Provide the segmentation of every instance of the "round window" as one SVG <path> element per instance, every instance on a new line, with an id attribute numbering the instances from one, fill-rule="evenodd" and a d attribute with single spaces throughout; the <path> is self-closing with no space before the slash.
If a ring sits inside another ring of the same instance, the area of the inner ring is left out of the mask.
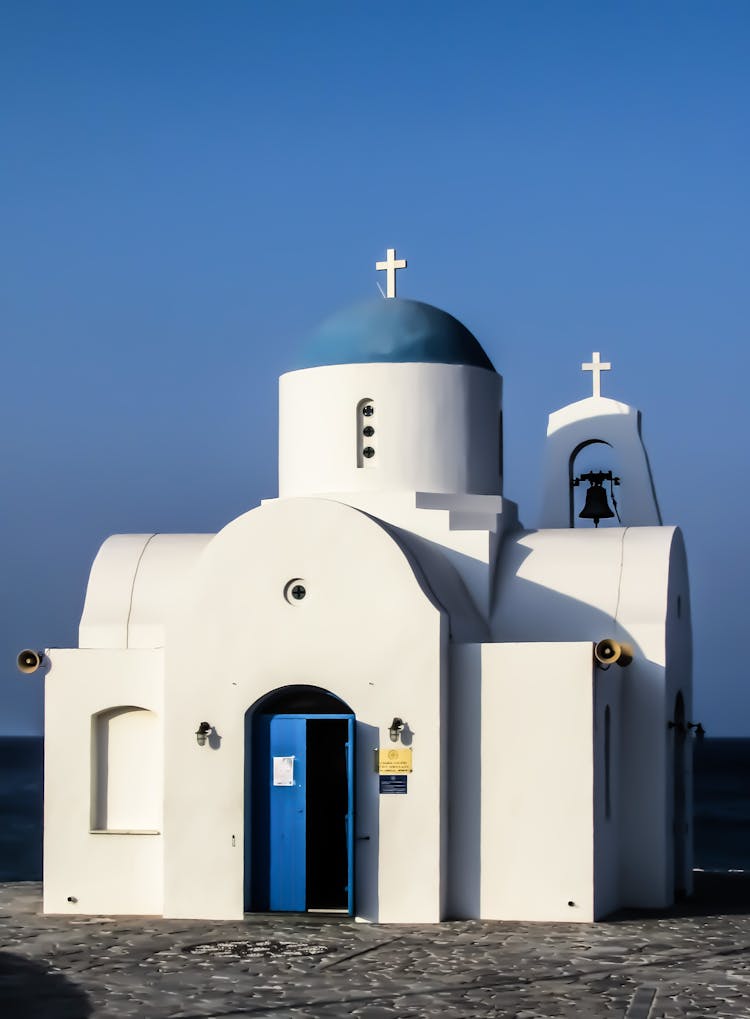
<path id="1" fill-rule="evenodd" d="M 284 588 L 284 596 L 288 603 L 293 604 L 298 604 L 306 597 L 307 591 L 306 582 L 301 578 L 293 578 L 287 582 Z"/>

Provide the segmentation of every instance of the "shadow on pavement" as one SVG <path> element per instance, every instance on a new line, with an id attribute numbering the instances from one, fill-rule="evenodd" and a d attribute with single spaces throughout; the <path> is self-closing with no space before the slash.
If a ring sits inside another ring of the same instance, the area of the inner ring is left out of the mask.
<path id="1" fill-rule="evenodd" d="M 706 917 L 728 915 L 750 915 L 750 873 L 714 873 L 695 871 L 694 876 L 694 894 L 678 902 L 669 909 L 654 910 L 634 909 L 622 910 L 606 918 L 606 922 L 616 922 L 641 918 L 698 917 Z"/>
<path id="2" fill-rule="evenodd" d="M 0 1016 L 9 1019 L 87 1019 L 92 1015 L 93 1006 L 87 993 L 64 975 L 45 964 L 3 951 L 0 955 Z"/>

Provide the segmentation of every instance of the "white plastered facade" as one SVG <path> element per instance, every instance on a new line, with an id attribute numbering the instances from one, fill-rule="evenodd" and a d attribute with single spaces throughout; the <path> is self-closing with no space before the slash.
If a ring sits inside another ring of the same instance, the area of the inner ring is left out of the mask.
<path id="1" fill-rule="evenodd" d="M 105 541 L 92 567 L 77 649 L 50 649 L 46 689 L 45 911 L 154 914 L 175 917 L 240 918 L 245 908 L 249 861 L 247 720 L 267 695 L 299 685 L 328 692 L 356 717 L 353 862 L 355 914 L 371 922 L 436 922 L 448 917 L 590 921 L 624 906 L 663 907 L 690 884 L 690 751 L 673 712 L 681 694 L 685 721 L 691 712 L 689 589 L 681 534 L 660 522 L 635 410 L 597 397 L 551 416 L 543 478 L 546 488 L 542 529 L 521 530 L 515 505 L 501 494 L 501 376 L 470 364 L 368 363 L 314 366 L 281 376 L 279 493 L 212 535 L 120 535 Z M 624 527 L 598 530 L 569 526 L 569 485 L 572 457 L 589 440 L 616 447 L 623 468 Z M 372 751 L 392 745 L 387 728 L 396 715 L 407 723 L 414 763 L 405 795 L 381 795 Z M 605 637 L 632 644 L 635 661 L 627 668 L 595 666 L 593 645 Z M 359 416 L 368 402 L 374 406 L 373 456 L 365 457 Z M 199 746 L 194 733 L 202 718 L 212 726 L 208 745 Z M 304 601 L 289 598 L 289 582 L 304 583 Z"/>

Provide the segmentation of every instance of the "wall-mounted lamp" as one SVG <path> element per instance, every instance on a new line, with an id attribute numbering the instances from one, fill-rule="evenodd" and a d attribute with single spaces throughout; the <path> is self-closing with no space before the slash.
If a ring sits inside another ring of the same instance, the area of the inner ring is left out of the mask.
<path id="1" fill-rule="evenodd" d="M 198 728 L 195 733 L 196 739 L 199 746 L 204 746 L 207 740 L 208 735 L 212 728 L 211 724 L 205 721 L 200 723 Z"/>
<path id="2" fill-rule="evenodd" d="M 402 719 L 398 717 L 394 717 L 389 729 L 389 733 L 391 741 L 396 742 L 399 740 L 401 734 L 404 729 L 404 723 Z"/>
<path id="3" fill-rule="evenodd" d="M 618 521 L 621 523 L 617 509 L 617 502 L 614 496 L 613 487 L 620 485 L 620 478 L 614 477 L 611 471 L 606 472 L 588 472 L 572 480 L 571 487 L 578 487 L 581 481 L 589 481 L 589 487 L 586 493 L 584 506 L 578 516 L 583 519 L 592 519 L 596 528 L 600 519 L 612 518 L 616 513 Z M 606 481 L 610 482 L 610 494 L 614 508 L 614 513 L 608 503 L 606 491 L 602 484 Z"/>
<path id="4" fill-rule="evenodd" d="M 676 729 L 682 735 L 692 735 L 699 740 L 705 736 L 705 729 L 700 722 L 696 723 L 688 722 L 687 724 L 670 720 L 668 723 L 668 729 Z"/>

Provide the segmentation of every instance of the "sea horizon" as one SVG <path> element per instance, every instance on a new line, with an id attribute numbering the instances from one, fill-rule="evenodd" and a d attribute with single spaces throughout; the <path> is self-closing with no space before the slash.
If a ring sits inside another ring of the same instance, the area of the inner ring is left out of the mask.
<path id="1" fill-rule="evenodd" d="M 750 873 L 750 737 L 706 737 L 695 739 L 693 746 L 694 808 L 694 870 L 707 873 Z M 4 822 L 0 829 L 0 882 L 42 880 L 42 859 L 44 776 L 43 735 L 34 732 L 0 736 L 0 814 Z"/>

